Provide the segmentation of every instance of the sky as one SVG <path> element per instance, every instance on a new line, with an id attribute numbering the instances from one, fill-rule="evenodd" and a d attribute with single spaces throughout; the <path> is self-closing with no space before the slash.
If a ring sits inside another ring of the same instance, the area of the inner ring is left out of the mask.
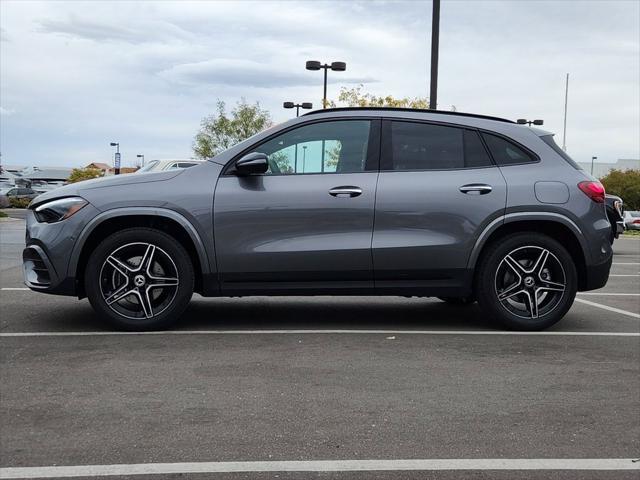
<path id="1" fill-rule="evenodd" d="M 193 138 L 203 117 L 213 113 L 218 98 L 232 107 L 242 97 L 269 110 L 276 124 L 296 114 L 282 108 L 283 101 L 322 103 L 322 72 L 305 70 L 305 60 L 346 61 L 346 72 L 329 72 L 329 98 L 337 98 L 341 87 L 364 85 L 364 90 L 377 95 L 429 97 L 431 1 L 196 1 L 100 1 L 40 2 L 0 0 L 0 153 L 4 165 L 82 166 L 92 162 L 112 162 L 113 150 L 109 142 L 120 142 L 123 165 L 134 165 L 138 153 L 147 158 L 191 158 Z M 593 155 L 601 161 L 640 157 L 640 1 L 442 0 L 441 12 L 438 108 L 510 118 L 544 119 L 544 128 L 556 133 L 556 141 L 562 145 L 565 74 L 570 73 L 566 145 L 568 153 L 578 161 L 589 161 Z"/>

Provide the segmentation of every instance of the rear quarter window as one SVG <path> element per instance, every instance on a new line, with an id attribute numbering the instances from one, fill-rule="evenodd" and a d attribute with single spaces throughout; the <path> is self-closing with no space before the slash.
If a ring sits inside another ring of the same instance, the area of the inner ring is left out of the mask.
<path id="1" fill-rule="evenodd" d="M 517 165 L 536 162 L 537 158 L 530 153 L 509 140 L 499 136 L 487 133 L 481 133 L 494 159 L 499 166 Z"/>
<path id="2" fill-rule="evenodd" d="M 547 135 L 539 137 L 548 145 L 559 155 L 573 167 L 578 170 L 583 170 L 581 166 L 574 161 L 567 153 L 558 146 L 554 140 L 553 135 Z"/>

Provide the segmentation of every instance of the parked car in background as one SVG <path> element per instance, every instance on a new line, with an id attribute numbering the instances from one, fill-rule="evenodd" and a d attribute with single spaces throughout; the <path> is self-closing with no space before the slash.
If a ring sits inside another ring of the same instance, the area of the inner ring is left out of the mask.
<path id="1" fill-rule="evenodd" d="M 207 296 L 294 295 L 370 295 L 435 296 L 452 303 L 478 301 L 484 315 L 516 330 L 541 330 L 560 321 L 572 305 L 577 292 L 598 289 L 606 284 L 612 263 L 611 226 L 606 216 L 604 186 L 579 167 L 554 141 L 552 133 L 498 118 L 454 112 L 384 108 L 337 108 L 310 113 L 263 131 L 193 168 L 167 170 L 147 177 L 138 175 L 114 176 L 71 184 L 41 195 L 27 212 L 27 243 L 23 255 L 25 282 L 33 291 L 87 297 L 96 311 L 118 328 L 131 330 L 164 329 L 183 314 L 194 292 Z"/>
<path id="2" fill-rule="evenodd" d="M 40 194 L 32 189 L 33 188 L 15 187 L 15 186 L 6 188 L 0 190 L 0 195 L 5 197 L 9 199 L 13 198 L 22 199 L 33 199 Z"/>
<path id="3" fill-rule="evenodd" d="M 605 194 L 605 204 L 607 217 L 611 225 L 611 235 L 610 239 L 612 243 L 618 238 L 621 233 L 623 233 L 625 228 L 623 214 L 624 216 L 624 205 L 621 197 L 615 195 Z"/>
<path id="4" fill-rule="evenodd" d="M 624 211 L 624 224 L 626 229 L 631 230 L 640 230 L 640 211 Z"/>
<path id="5" fill-rule="evenodd" d="M 136 173 L 145 173 L 172 170 L 189 168 L 200 164 L 204 162 L 204 160 L 177 160 L 152 160 L 148 162 L 145 166 L 139 169 Z"/>

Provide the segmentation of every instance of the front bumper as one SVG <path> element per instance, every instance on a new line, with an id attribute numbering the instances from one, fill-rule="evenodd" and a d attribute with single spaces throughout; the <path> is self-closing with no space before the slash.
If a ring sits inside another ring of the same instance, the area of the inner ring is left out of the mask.
<path id="1" fill-rule="evenodd" d="M 84 227 L 90 219 L 98 213 L 97 209 L 89 204 L 68 219 L 51 224 L 38 222 L 32 210 L 27 210 L 26 223 L 26 247 L 23 251 L 23 272 L 25 285 L 35 291 L 53 294 L 75 296 L 77 291 L 74 273 L 69 272 L 69 262 L 77 240 Z"/>
<path id="2" fill-rule="evenodd" d="M 23 251 L 23 268 L 24 282 L 26 286 L 35 291 L 52 294 L 74 296 L 76 293 L 75 282 L 73 278 L 65 277 L 61 279 L 51 261 L 43 249 L 37 245 L 33 245 L 26 247 Z"/>

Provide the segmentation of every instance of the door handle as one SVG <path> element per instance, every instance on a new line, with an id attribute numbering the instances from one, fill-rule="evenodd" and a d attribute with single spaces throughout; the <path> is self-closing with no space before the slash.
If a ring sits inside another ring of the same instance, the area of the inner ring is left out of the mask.
<path id="1" fill-rule="evenodd" d="M 352 186 L 339 186 L 330 189 L 329 194 L 335 197 L 343 196 L 356 197 L 362 194 L 362 190 L 360 187 Z"/>
<path id="2" fill-rule="evenodd" d="M 467 184 L 459 187 L 460 192 L 467 194 L 483 195 L 492 192 L 492 186 L 485 184 Z"/>

